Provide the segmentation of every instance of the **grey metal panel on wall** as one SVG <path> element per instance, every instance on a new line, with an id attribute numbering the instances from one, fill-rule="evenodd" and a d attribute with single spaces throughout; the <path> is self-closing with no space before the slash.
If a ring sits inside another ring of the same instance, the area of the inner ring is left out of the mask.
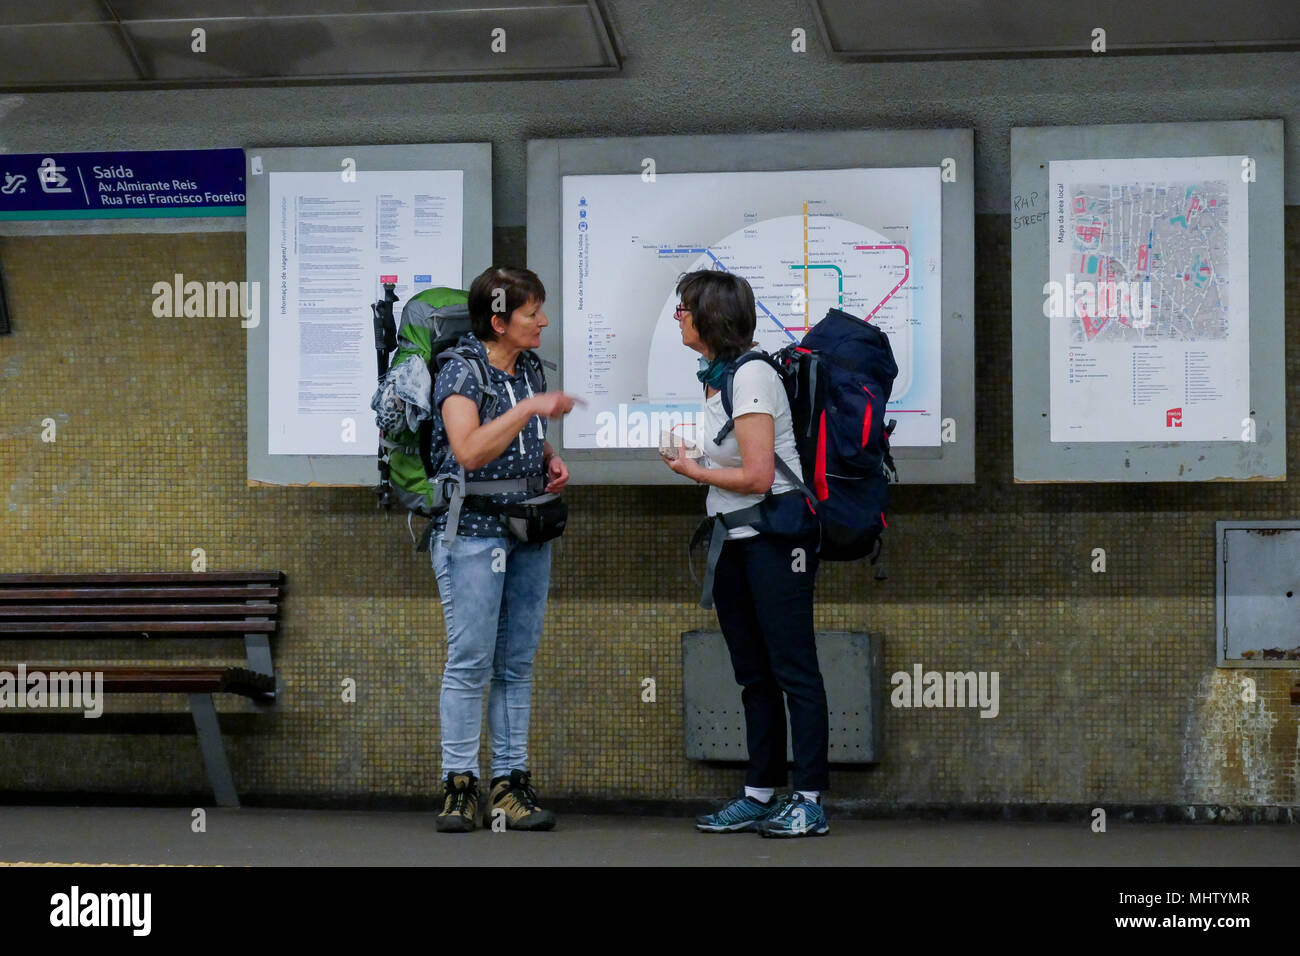
<path id="1" fill-rule="evenodd" d="M 378 146 L 347 146 L 284 148 L 246 148 L 247 213 L 246 266 L 248 282 L 260 282 L 260 314 L 265 319 L 247 331 L 248 482 L 287 485 L 364 486 L 378 484 L 375 454 L 341 455 L 269 455 L 268 444 L 270 274 L 269 269 L 269 174 L 273 172 L 339 172 L 343 158 L 355 159 L 356 168 L 373 171 L 434 170 L 457 169 L 464 171 L 462 283 L 464 287 L 491 262 L 492 244 L 491 143 L 461 143 Z M 264 174 L 253 174 L 254 163 L 259 163 Z"/>
<path id="2" fill-rule="evenodd" d="M 588 75 L 617 72 L 621 63 L 612 29 L 594 0 L 504 0 L 488 6 L 442 0 L 336 0 L 304 3 L 299 0 L 264 0 L 254 5 L 236 0 L 210 0 L 182 5 L 156 0 L 118 0 L 114 3 L 9 4 L 22 10 L 0 10 L 0 89 L 101 87 L 135 89 L 152 86 L 374 79 L 486 78 Z"/>
<path id="3" fill-rule="evenodd" d="M 561 208 L 562 179 L 565 175 L 642 173 L 642 158 L 654 157 L 657 173 L 762 171 L 924 166 L 940 166 L 947 157 L 955 160 L 956 181 L 943 183 L 941 193 L 941 417 L 955 420 L 955 441 L 932 448 L 893 448 L 904 484 L 973 483 L 975 479 L 974 354 L 974 211 L 973 188 L 974 136 L 970 129 L 868 130 L 757 134 L 530 140 L 528 144 L 528 263 L 548 289 L 547 311 L 554 328 L 543 336 L 540 353 L 559 367 L 559 387 L 563 387 L 563 313 Z M 656 449 L 574 449 L 563 446 L 563 420 L 553 423 L 552 444 L 563 449 L 575 484 L 692 484 L 664 466 Z"/>
<path id="4" fill-rule="evenodd" d="M 881 750 L 881 725 L 883 693 L 883 638 L 878 634 L 830 631 L 816 633 L 817 653 L 826 690 L 830 720 L 829 757 L 831 763 L 877 763 Z M 727 646 L 721 632 L 696 630 L 682 633 L 683 691 L 685 746 L 687 759 L 731 761 L 748 760 L 744 713 Z M 792 758 L 790 735 L 787 731 L 787 758 Z"/>
<path id="5" fill-rule="evenodd" d="M 1012 229 L 1014 478 L 1018 482 L 1133 482 L 1286 479 L 1285 329 L 1283 253 L 1283 128 L 1280 119 L 1202 123 L 1173 123 L 1012 129 L 1011 143 Z M 1249 234 L 1250 411 L 1255 423 L 1255 442 L 1051 442 L 1050 416 L 1049 324 L 1044 318 L 1044 287 L 1049 279 L 1049 216 L 1040 223 L 1020 223 L 1016 217 L 1016 199 L 1047 195 L 1051 160 L 1214 156 L 1241 155 L 1255 160 L 1255 181 L 1249 184 Z"/>
<path id="6" fill-rule="evenodd" d="M 1220 668 L 1300 668 L 1300 520 L 1235 520 L 1216 522 L 1216 575 L 1217 663 Z"/>

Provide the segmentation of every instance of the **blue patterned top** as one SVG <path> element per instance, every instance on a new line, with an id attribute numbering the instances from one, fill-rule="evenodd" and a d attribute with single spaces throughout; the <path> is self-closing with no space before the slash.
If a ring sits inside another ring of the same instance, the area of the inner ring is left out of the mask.
<path id="1" fill-rule="evenodd" d="M 542 475 L 547 419 L 534 415 L 499 457 L 477 470 L 466 473 L 466 480 L 505 480 Z M 488 368 L 490 386 L 496 392 L 497 400 L 494 419 L 534 393 L 533 388 L 546 389 L 544 377 L 539 383 L 530 383 L 525 372 L 525 357 L 519 356 L 513 376 L 489 364 L 484 344 L 471 333 L 462 337 L 457 348 L 472 348 L 481 355 Z M 478 404 L 481 392 L 475 372 L 464 359 L 452 354 L 441 368 L 434 383 L 434 406 L 440 410 L 445 398 L 458 393 Z M 497 517 L 474 511 L 468 505 L 462 509 L 457 534 L 475 537 L 512 537 L 511 533 Z M 489 500 L 501 504 L 523 500 L 531 495 L 525 492 L 490 495 Z M 435 527 L 438 532 L 446 530 L 447 514 L 443 512 L 435 517 Z M 449 447 L 446 471 L 460 467 Z M 462 372 L 466 373 L 459 389 L 453 390 Z"/>

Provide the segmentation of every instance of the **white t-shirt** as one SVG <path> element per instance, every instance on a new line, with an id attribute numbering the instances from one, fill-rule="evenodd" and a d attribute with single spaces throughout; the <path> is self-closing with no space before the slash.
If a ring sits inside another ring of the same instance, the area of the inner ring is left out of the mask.
<path id="1" fill-rule="evenodd" d="M 800 465 L 787 395 L 776 371 L 763 361 L 750 360 L 737 371 L 733 380 L 733 420 L 747 414 L 759 413 L 771 416 L 774 422 L 775 451 L 795 474 L 800 474 Z M 743 465 L 734 427 L 719 446 L 713 440 L 726 421 L 720 392 L 705 400 L 696 433 L 698 443 L 704 453 L 703 463 L 709 468 L 735 468 Z M 762 501 L 762 494 L 743 494 L 710 485 L 705 510 L 711 515 L 743 509 Z M 774 495 L 793 490 L 795 486 L 777 470 L 771 491 Z M 747 525 L 729 530 L 728 539 L 735 539 L 756 536 L 758 531 Z"/>

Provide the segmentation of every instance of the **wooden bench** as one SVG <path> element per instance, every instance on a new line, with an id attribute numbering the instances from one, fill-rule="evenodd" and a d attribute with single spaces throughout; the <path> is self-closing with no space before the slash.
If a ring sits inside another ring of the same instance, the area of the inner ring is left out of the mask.
<path id="1" fill-rule="evenodd" d="M 277 572 L 216 572 L 0 574 L 0 642 L 14 638 L 79 639 L 138 637 L 152 640 L 164 638 L 244 638 L 245 666 L 182 665 L 157 666 L 90 663 L 25 663 L 26 672 L 89 671 L 103 676 L 103 694 L 146 693 L 186 693 L 205 766 L 218 806 L 240 806 L 223 743 L 213 695 L 222 692 L 244 696 L 264 709 L 275 701 L 276 684 L 269 639 L 275 633 L 284 574 Z M 18 674 L 18 667 L 0 664 L 0 673 Z"/>

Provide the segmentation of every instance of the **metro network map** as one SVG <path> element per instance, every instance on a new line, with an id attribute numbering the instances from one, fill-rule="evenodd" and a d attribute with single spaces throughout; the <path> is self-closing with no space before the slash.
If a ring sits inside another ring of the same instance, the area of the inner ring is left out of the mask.
<path id="1" fill-rule="evenodd" d="M 698 355 L 682 345 L 674 312 L 680 275 L 699 269 L 720 269 L 744 276 L 755 290 L 758 344 L 770 353 L 797 341 L 833 307 L 878 325 L 889 337 L 900 369 L 888 413 L 899 421 L 894 445 L 939 445 L 940 435 L 940 180 L 938 167 L 774 172 L 657 174 L 652 181 L 637 174 L 566 176 L 563 181 L 564 388 L 588 401 L 565 419 L 564 445 L 571 448 L 657 447 L 662 425 L 693 421 L 703 399 L 696 373 Z"/>
<path id="2" fill-rule="evenodd" d="M 1054 161 L 1050 163 L 1050 280 L 1044 288 L 1044 314 L 1051 323 L 1051 441 L 1238 440 L 1249 411 L 1248 212 L 1241 157 L 1194 157 L 1188 158 Z"/>

